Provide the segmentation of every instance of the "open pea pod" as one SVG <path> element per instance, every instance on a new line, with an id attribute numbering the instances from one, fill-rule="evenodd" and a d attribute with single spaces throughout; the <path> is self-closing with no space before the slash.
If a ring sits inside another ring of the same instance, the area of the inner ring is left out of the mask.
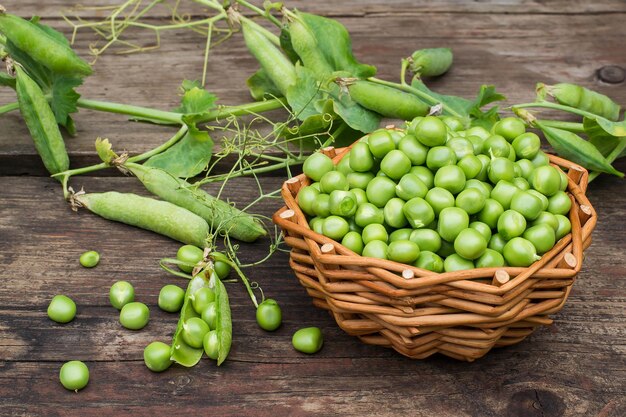
<path id="1" fill-rule="evenodd" d="M 216 327 L 218 338 L 218 351 L 217 364 L 218 366 L 222 364 L 229 354 L 232 343 L 232 327 L 231 312 L 229 304 L 229 300 L 225 286 L 223 284 L 216 274 L 212 274 L 210 284 L 215 292 L 217 308 Z"/>
<path id="2" fill-rule="evenodd" d="M 191 296 L 200 288 L 209 286 L 209 281 L 200 274 L 193 278 L 189 283 L 186 291 L 183 305 L 180 314 L 178 325 L 174 334 L 170 352 L 170 359 L 186 367 L 193 367 L 199 362 L 204 352 L 202 348 L 194 348 L 188 345 L 183 339 L 182 335 L 183 325 L 188 319 L 201 316 L 193 309 Z"/>
<path id="3" fill-rule="evenodd" d="M 542 130 L 546 138 L 557 153 L 565 158 L 581 165 L 590 170 L 608 173 L 621 177 L 625 176 L 622 172 L 618 171 L 609 163 L 598 149 L 591 143 L 586 141 L 574 133 L 564 130 L 547 126 L 540 121 L 533 122 L 538 128 Z"/>

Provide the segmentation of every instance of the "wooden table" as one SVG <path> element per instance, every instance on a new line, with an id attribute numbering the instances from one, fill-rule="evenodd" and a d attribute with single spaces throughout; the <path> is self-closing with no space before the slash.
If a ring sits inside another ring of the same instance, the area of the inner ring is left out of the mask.
<path id="1" fill-rule="evenodd" d="M 279 253 L 247 274 L 283 307 L 284 321 L 278 332 L 266 333 L 256 326 L 253 309 L 241 284 L 228 285 L 234 321 L 233 347 L 227 362 L 218 368 L 208 359 L 191 369 L 175 366 L 161 375 L 150 372 L 143 364 L 142 349 L 153 340 L 169 341 L 178 316 L 160 311 L 156 304 L 159 289 L 168 282 L 184 285 L 184 280 L 167 275 L 157 266 L 160 258 L 174 255 L 179 244 L 154 234 L 104 220 L 86 212 L 73 213 L 63 199 L 59 185 L 46 175 L 20 116 L 14 113 L 0 117 L 0 322 L 0 415 L 82 415 L 203 415 L 550 416 L 626 416 L 626 266 L 624 221 L 626 196 L 623 180 L 603 175 L 592 184 L 588 194 L 599 215 L 599 224 L 571 296 L 551 327 L 541 329 L 517 346 L 495 350 L 473 363 L 464 363 L 439 356 L 420 361 L 407 359 L 391 350 L 365 345 L 342 332 L 326 312 L 316 309 L 288 266 L 288 254 Z M 377 65 L 381 78 L 396 79 L 401 58 L 422 47 L 450 46 L 455 52 L 455 65 L 448 75 L 430 83 L 437 91 L 471 97 L 482 83 L 494 83 L 512 103 L 532 100 L 535 82 L 571 81 L 609 94 L 622 106 L 626 105 L 626 83 L 601 69 L 610 65 L 626 68 L 626 4 L 623 0 L 581 1 L 386 1 L 291 1 L 287 5 L 336 18 L 352 32 L 355 54 L 363 61 Z M 165 36 L 159 50 L 133 55 L 104 54 L 95 65 L 95 73 L 79 90 L 85 97 L 166 108 L 177 105 L 177 87 L 183 78 L 198 78 L 202 71 L 203 38 L 196 33 L 185 31 Z M 78 137 L 66 139 L 73 167 L 95 163 L 94 140 L 98 135 L 110 138 L 116 148 L 138 153 L 151 149 L 171 134 L 162 127 L 126 122 L 124 117 L 82 110 L 77 117 Z M 256 66 L 238 35 L 213 51 L 207 85 L 224 103 L 233 104 L 249 101 L 244 81 Z M 133 282 L 138 299 L 151 307 L 151 321 L 143 331 L 127 331 L 120 326 L 117 312 L 108 303 L 108 287 L 118 279 Z M 74 1 L 4 0 L 6 8 L 22 16 L 41 15 L 48 24 L 71 33 L 58 13 Z M 110 171 L 73 179 L 72 186 L 90 191 L 117 190 L 145 193 L 136 180 Z M 92 372 L 88 387 L 77 394 L 64 390 L 57 380 L 61 364 L 72 359 L 85 361 Z M 301 326 L 320 326 L 326 338 L 322 352 L 309 357 L 292 350 L 291 335 Z M 78 303 L 78 318 L 61 326 L 47 319 L 46 308 L 51 297 L 62 292 Z M 238 180 L 227 194 L 241 204 L 249 200 L 255 184 L 248 180 Z M 79 253 L 90 248 L 103 255 L 98 267 L 89 271 L 78 264 Z M 245 262 L 260 258 L 268 246 L 266 241 L 241 246 L 241 257 Z M 81 31 L 74 46 L 85 57 L 93 36 Z M 283 172 L 262 179 L 267 190 L 280 187 Z M 279 201 L 265 203 L 258 211 L 269 216 L 279 207 Z M 0 104 L 14 101 L 13 92 L 0 89 Z"/>

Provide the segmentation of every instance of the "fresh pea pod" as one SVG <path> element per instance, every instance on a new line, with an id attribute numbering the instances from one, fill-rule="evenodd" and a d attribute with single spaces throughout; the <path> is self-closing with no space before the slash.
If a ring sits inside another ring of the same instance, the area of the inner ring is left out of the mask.
<path id="1" fill-rule="evenodd" d="M 139 164 L 130 163 L 125 165 L 143 184 L 151 192 L 164 200 L 182 207 L 203 218 L 215 232 L 222 232 L 241 241 L 251 242 L 267 233 L 263 226 L 256 218 L 213 196 L 185 181 L 171 175 L 165 171 L 158 168 L 147 167 Z M 201 247 L 205 245 L 195 245 Z"/>
<path id="2" fill-rule="evenodd" d="M 183 208 L 171 203 L 140 196 L 130 193 L 105 192 L 101 193 L 77 194 L 73 196 L 73 203 L 84 207 L 106 219 L 120 222 L 138 227 L 164 235 L 181 242 L 194 245 L 200 247 L 204 247 L 209 231 L 209 227 L 206 221 L 197 215 Z"/>
<path id="3" fill-rule="evenodd" d="M 545 87 L 550 95 L 552 96 L 561 104 L 580 109 L 600 116 L 613 121 L 618 121 L 620 110 L 620 106 L 608 97 L 604 95 L 577 85 L 566 83 L 560 83 L 555 85 Z"/>
<path id="4" fill-rule="evenodd" d="M 289 20 L 288 29 L 292 47 L 299 57 L 303 65 L 313 71 L 317 78 L 322 80 L 329 76 L 333 71 L 333 69 L 322 52 L 319 46 L 314 33 L 297 13 L 286 12 Z"/>
<path id="5" fill-rule="evenodd" d="M 259 63 L 267 76 L 281 93 L 284 96 L 290 86 L 296 84 L 296 74 L 294 65 L 291 62 L 267 37 L 254 26 L 256 24 L 247 20 L 242 20 L 242 30 L 245 42 L 249 50 Z"/>
<path id="6" fill-rule="evenodd" d="M 351 97 L 355 102 L 368 109 L 376 112 L 386 117 L 404 120 L 411 120 L 416 117 L 428 115 L 429 110 L 429 106 L 412 94 L 401 91 L 394 88 L 363 80 L 351 80 L 346 83 Z"/>
<path id="7" fill-rule="evenodd" d="M 545 137 L 558 154 L 591 170 L 609 173 L 620 177 L 624 177 L 623 173 L 617 170 L 608 162 L 597 148 L 574 133 L 564 130 L 546 126 L 538 120 L 533 123 L 544 132 Z"/>
<path id="8" fill-rule="evenodd" d="M 38 152 L 46 168 L 52 175 L 69 169 L 69 159 L 62 136 L 58 127 L 54 114 L 49 105 L 41 88 L 26 73 L 18 64 L 16 68 L 16 89 L 20 111 L 25 121 Z"/>
<path id="9" fill-rule="evenodd" d="M 218 342 L 218 349 L 217 364 L 218 366 L 222 364 L 229 354 L 232 342 L 232 329 L 231 312 L 229 304 L 229 300 L 226 289 L 221 281 L 216 274 L 212 274 L 210 284 L 214 289 L 216 296 L 216 306 L 217 310 L 216 327 Z"/>
<path id="10" fill-rule="evenodd" d="M 74 51 L 65 43 L 60 42 L 40 27 L 34 23 L 17 16 L 0 11 L 0 30 L 6 37 L 6 38 L 18 48 L 26 53 L 34 60 L 40 64 L 59 74 L 84 76 L 92 74 L 92 69 L 89 64 L 76 55 Z"/>
<path id="11" fill-rule="evenodd" d="M 11 88 L 16 89 L 16 79 L 3 72 L 0 72 L 0 86 L 6 86 Z"/>
<path id="12" fill-rule="evenodd" d="M 419 76 L 425 76 L 432 77 L 441 75 L 448 71 L 452 64 L 453 60 L 453 55 L 451 49 L 447 48 L 428 48 L 414 51 L 409 60 L 409 69 L 415 74 Z"/>

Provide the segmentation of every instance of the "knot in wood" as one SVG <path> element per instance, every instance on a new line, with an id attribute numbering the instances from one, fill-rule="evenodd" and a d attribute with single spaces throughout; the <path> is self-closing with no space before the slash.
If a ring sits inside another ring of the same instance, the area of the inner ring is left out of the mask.
<path id="1" fill-rule="evenodd" d="M 626 71 L 622 67 L 615 65 L 609 65 L 600 68 L 597 72 L 599 80 L 606 83 L 613 84 L 618 84 L 623 82 L 626 78 Z"/>

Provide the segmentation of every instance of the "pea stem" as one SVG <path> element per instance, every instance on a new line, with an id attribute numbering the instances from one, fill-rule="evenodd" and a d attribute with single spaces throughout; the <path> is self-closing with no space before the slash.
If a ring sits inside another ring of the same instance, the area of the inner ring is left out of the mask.
<path id="1" fill-rule="evenodd" d="M 238 264 L 223 254 L 214 251 L 211 255 L 214 260 L 221 261 L 229 265 L 234 269 L 241 279 L 244 284 L 251 299 L 255 307 L 258 308 L 258 302 L 249 282 L 247 278 L 244 273 L 240 269 Z"/>
<path id="2" fill-rule="evenodd" d="M 559 104 L 546 101 L 541 101 L 539 102 L 517 104 L 511 107 L 513 110 L 523 108 L 546 108 L 550 109 L 559 110 L 571 113 L 576 114 L 582 117 L 586 117 L 594 120 L 600 117 L 590 112 Z"/>
<path id="3" fill-rule="evenodd" d="M 237 3 L 251 10 L 264 17 L 281 29 L 282 23 L 267 10 L 263 10 L 253 4 L 252 4 L 245 0 L 236 0 Z"/>
<path id="4" fill-rule="evenodd" d="M 584 133 L 585 131 L 584 127 L 582 123 L 569 122 L 556 120 L 549 120 L 541 119 L 541 123 L 549 127 L 551 127 L 569 131 L 575 133 Z"/>
<path id="5" fill-rule="evenodd" d="M 17 102 L 13 102 L 15 103 L 11 103 L 1 106 L 0 107 L 0 114 L 8 113 L 16 110 L 20 107 L 19 106 Z"/>
<path id="6" fill-rule="evenodd" d="M 295 165 L 302 164 L 306 158 L 304 157 L 305 156 L 293 159 L 289 158 L 278 163 L 270 165 L 265 165 L 261 167 L 238 171 L 231 174 L 224 174 L 206 178 L 197 182 L 197 184 L 202 184 L 211 183 L 228 179 L 236 178 L 244 176 L 262 174 L 289 167 Z"/>
<path id="7" fill-rule="evenodd" d="M 145 107 L 130 105 L 81 98 L 76 102 L 79 107 L 87 109 L 126 115 L 174 124 L 182 124 L 182 118 L 183 114 L 147 108 Z"/>
<path id="8" fill-rule="evenodd" d="M 626 137 L 621 137 L 623 138 L 619 138 L 619 142 L 615 148 L 607 155 L 605 159 L 610 163 L 614 162 L 619 156 L 626 148 Z M 588 181 L 590 182 L 602 173 L 598 171 L 595 171 L 589 174 Z"/>

